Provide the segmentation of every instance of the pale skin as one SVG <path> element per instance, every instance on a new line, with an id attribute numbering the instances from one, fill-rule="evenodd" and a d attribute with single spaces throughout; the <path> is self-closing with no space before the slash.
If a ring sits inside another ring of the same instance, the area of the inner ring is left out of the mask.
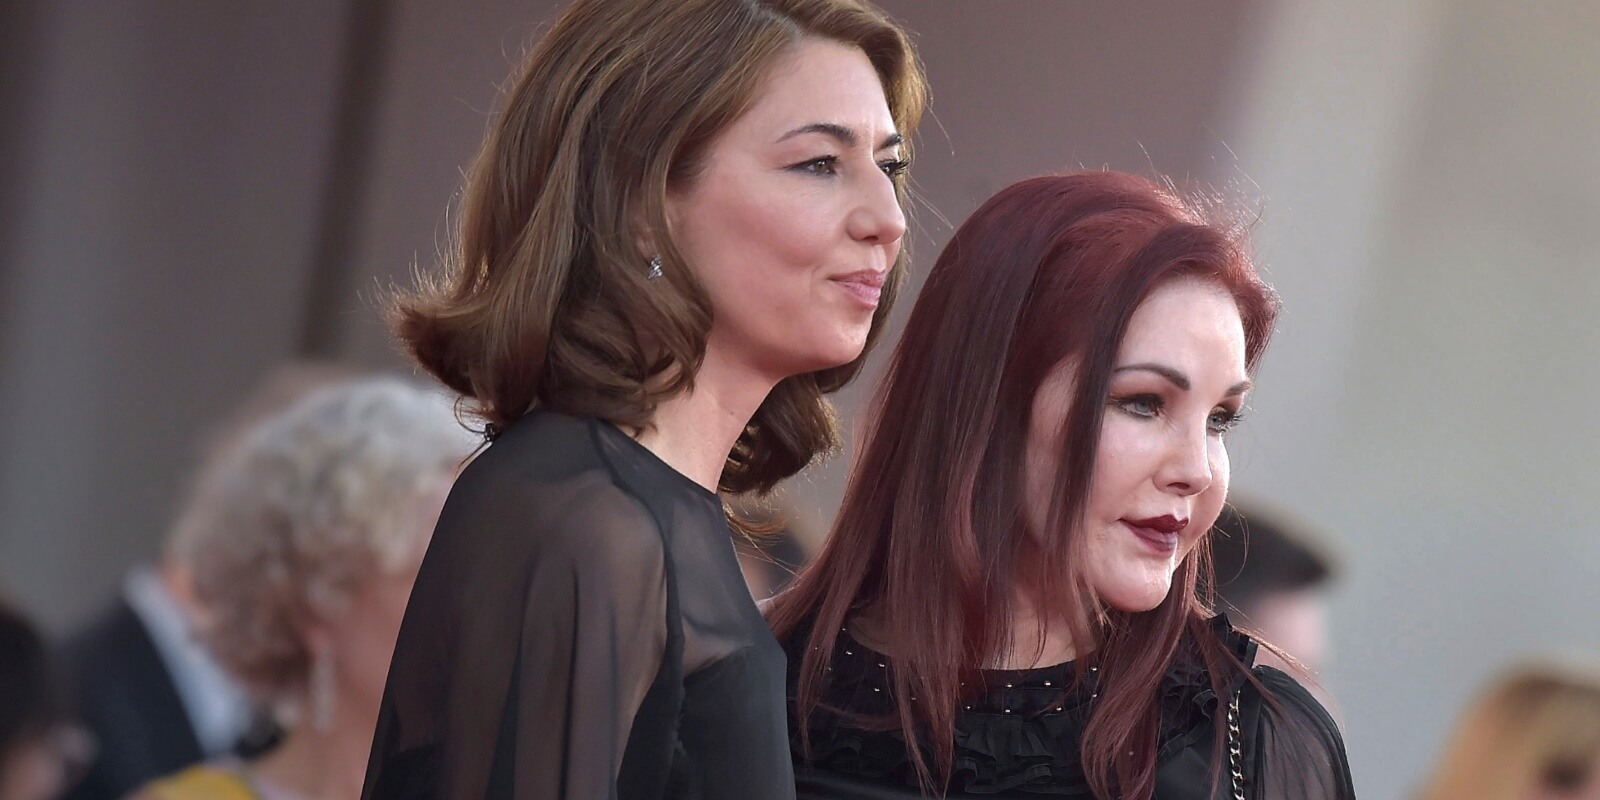
<path id="1" fill-rule="evenodd" d="M 898 255 L 906 224 L 890 175 L 902 170 L 901 144 L 876 71 L 860 48 L 825 40 L 807 38 L 779 58 L 754 104 L 711 143 L 703 172 L 688 186 L 669 191 L 666 212 L 673 242 L 711 298 L 714 317 L 703 362 L 691 390 L 661 403 L 638 440 L 666 463 L 706 488 L 716 490 L 728 454 L 765 397 L 784 378 L 850 363 L 863 351 L 877 301 L 876 290 Z"/>
<path id="2" fill-rule="evenodd" d="M 1086 512 L 1084 535 L 1089 536 L 1087 570 L 1094 593 L 1108 606 L 1127 613 L 1154 609 L 1170 592 L 1174 571 L 1215 522 L 1226 497 L 1231 472 L 1224 437 L 1235 422 L 1251 385 L 1246 372 L 1243 326 L 1235 300 L 1214 283 L 1195 278 L 1177 278 L 1156 287 L 1134 312 L 1116 358 Z M 1062 451 L 1059 434 L 1073 393 L 1074 363 L 1067 360 L 1042 383 L 1034 398 L 1024 471 L 1026 516 L 1032 536 L 1049 535 L 1046 528 L 1055 471 Z M 1052 625 L 1042 633 L 1027 587 L 1018 587 L 1012 639 L 1008 654 L 987 668 L 1024 669 L 1067 662 L 1078 656 L 1067 614 L 1051 614 Z M 1179 530 L 1149 540 L 1127 523 L 1165 516 L 1184 523 Z M 853 620 L 852 632 L 870 646 L 883 644 L 883 624 L 868 613 Z"/>

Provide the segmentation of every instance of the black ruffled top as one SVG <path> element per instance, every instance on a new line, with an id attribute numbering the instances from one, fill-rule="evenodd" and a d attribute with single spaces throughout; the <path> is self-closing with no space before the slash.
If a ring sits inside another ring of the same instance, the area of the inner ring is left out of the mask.
<path id="1" fill-rule="evenodd" d="M 1263 704 L 1261 692 L 1241 675 L 1234 680 L 1227 698 L 1219 699 L 1194 646 L 1184 648 L 1162 680 L 1156 798 L 1162 800 L 1233 798 L 1225 751 L 1218 784 L 1212 781 L 1218 715 L 1225 715 L 1233 690 L 1241 690 L 1241 750 L 1248 797 L 1343 800 L 1354 796 L 1340 731 L 1319 703 L 1296 681 L 1277 669 L 1257 666 L 1251 671 L 1277 702 Z M 1080 760 L 1080 742 L 1097 694 L 1098 676 L 1093 670 L 1071 692 L 1076 667 L 1071 663 L 1034 669 L 983 671 L 984 688 L 957 714 L 953 768 L 947 798 L 1091 798 Z M 905 800 L 922 797 L 904 736 L 900 731 L 864 730 L 828 708 L 881 719 L 895 710 L 888 681 L 889 660 L 841 630 L 818 711 L 809 722 L 811 760 L 805 761 L 794 702 L 800 662 L 810 630 L 803 626 L 787 638 L 791 746 L 800 798 L 840 800 Z M 1210 628 L 1244 664 L 1253 664 L 1257 645 L 1218 615 Z M 926 764 L 933 764 L 933 747 L 919 740 Z"/>

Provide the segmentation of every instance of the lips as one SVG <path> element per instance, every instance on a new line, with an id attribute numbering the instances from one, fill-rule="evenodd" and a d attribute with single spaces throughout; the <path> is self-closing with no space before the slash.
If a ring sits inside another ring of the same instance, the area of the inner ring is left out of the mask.
<path id="1" fill-rule="evenodd" d="M 841 287 L 851 297 L 866 307 L 875 308 L 879 302 L 887 273 L 864 270 L 829 279 Z"/>
<path id="2" fill-rule="evenodd" d="M 1176 551 L 1179 541 L 1179 533 L 1188 526 L 1189 520 L 1169 515 L 1134 520 L 1124 519 L 1120 520 L 1136 537 L 1156 554 L 1166 556 Z"/>

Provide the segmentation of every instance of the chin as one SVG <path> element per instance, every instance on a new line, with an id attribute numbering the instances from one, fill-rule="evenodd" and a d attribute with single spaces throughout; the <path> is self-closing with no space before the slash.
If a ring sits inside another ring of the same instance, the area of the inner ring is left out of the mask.
<path id="1" fill-rule="evenodd" d="M 865 348 L 866 337 L 864 330 L 860 336 L 849 335 L 824 338 L 819 336 L 816 341 L 820 344 L 827 341 L 826 346 L 822 346 L 807 355 L 807 360 L 812 366 L 805 372 L 813 372 L 842 366 L 859 359 Z"/>
<path id="2" fill-rule="evenodd" d="M 1102 602 L 1115 610 L 1126 613 L 1141 613 L 1156 609 L 1171 592 L 1171 576 L 1167 575 L 1156 579 L 1131 578 L 1125 581 L 1113 581 L 1106 585 L 1095 587 Z"/>

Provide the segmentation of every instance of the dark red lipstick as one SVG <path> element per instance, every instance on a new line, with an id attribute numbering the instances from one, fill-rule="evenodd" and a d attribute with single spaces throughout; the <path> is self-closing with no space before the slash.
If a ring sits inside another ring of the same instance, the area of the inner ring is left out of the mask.
<path id="1" fill-rule="evenodd" d="M 1151 529 L 1165 533 L 1174 534 L 1179 532 L 1188 526 L 1189 522 L 1188 518 L 1179 518 L 1171 515 L 1134 520 L 1124 520 L 1134 526 Z"/>
<path id="2" fill-rule="evenodd" d="M 1170 555 L 1178 548 L 1178 534 L 1190 524 L 1188 518 L 1179 518 L 1172 515 L 1165 515 L 1134 520 L 1124 519 L 1120 521 L 1147 546 L 1158 555 Z"/>

